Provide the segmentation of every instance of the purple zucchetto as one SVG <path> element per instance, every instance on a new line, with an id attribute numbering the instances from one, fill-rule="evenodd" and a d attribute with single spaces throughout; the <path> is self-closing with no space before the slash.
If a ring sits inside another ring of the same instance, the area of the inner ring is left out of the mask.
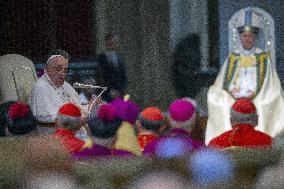
<path id="1" fill-rule="evenodd" d="M 124 121 L 126 121 L 132 124 L 134 124 L 138 116 L 139 112 L 139 106 L 131 101 L 129 100 L 126 101 L 120 98 L 117 98 L 111 102 L 109 103 L 116 108 L 117 113 L 118 117 Z"/>
<path id="2" fill-rule="evenodd" d="M 175 121 L 180 122 L 184 122 L 190 120 L 195 112 L 195 108 L 196 110 L 194 103 L 189 100 L 183 99 L 178 99 L 176 100 L 170 104 L 169 109 L 169 113 L 171 118 Z"/>

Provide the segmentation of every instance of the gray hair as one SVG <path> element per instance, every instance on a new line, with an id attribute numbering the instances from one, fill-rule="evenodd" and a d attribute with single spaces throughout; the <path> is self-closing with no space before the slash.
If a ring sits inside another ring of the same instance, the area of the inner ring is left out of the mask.
<path id="1" fill-rule="evenodd" d="M 170 119 L 170 123 L 173 128 L 180 128 L 184 129 L 189 132 L 191 132 L 196 123 L 196 113 L 195 111 L 191 118 L 183 122 L 181 121 L 176 121 L 171 118 Z"/>
<path id="2" fill-rule="evenodd" d="M 55 50 L 50 51 L 48 56 L 47 59 L 47 65 L 53 62 L 52 59 L 56 57 L 60 57 L 59 56 L 63 57 L 68 60 L 70 59 L 70 57 L 69 53 L 63 50 L 59 49 L 55 49 Z"/>
<path id="3" fill-rule="evenodd" d="M 235 124 L 240 124 L 238 123 L 246 124 L 250 124 L 254 126 L 256 126 L 258 123 L 258 114 L 256 113 L 244 114 L 237 112 L 232 109 L 231 108 L 231 112 L 230 114 L 231 118 L 231 122 Z"/>
<path id="4" fill-rule="evenodd" d="M 73 117 L 59 114 L 57 114 L 57 120 L 59 124 L 60 127 L 65 128 L 71 130 L 78 130 L 81 124 L 82 123 L 80 118 Z"/>

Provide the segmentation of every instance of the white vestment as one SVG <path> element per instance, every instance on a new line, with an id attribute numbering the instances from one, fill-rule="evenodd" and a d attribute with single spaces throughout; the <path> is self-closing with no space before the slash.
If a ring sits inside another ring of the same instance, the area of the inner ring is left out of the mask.
<path id="1" fill-rule="evenodd" d="M 266 64 L 265 77 L 262 86 L 257 94 L 253 99 L 253 101 L 257 109 L 258 116 L 258 124 L 256 128 L 258 130 L 266 133 L 273 137 L 284 131 L 284 101 L 283 92 L 280 81 L 275 69 L 271 64 L 269 57 Z M 210 140 L 231 129 L 230 116 L 230 109 L 232 105 L 235 101 L 235 99 L 228 91 L 224 89 L 224 82 L 226 71 L 228 64 L 228 58 L 223 65 L 222 69 L 217 77 L 215 82 L 209 89 L 207 97 L 208 105 L 208 116 L 209 114 L 207 125 L 205 139 L 207 145 L 210 141 Z M 246 79 L 250 84 L 246 87 L 250 89 L 255 89 L 255 81 L 254 81 L 256 77 L 249 74 Z M 240 50 L 235 53 L 246 56 L 250 53 L 259 53 L 263 52 L 261 50 L 256 48 L 251 52 Z M 238 64 L 236 69 L 237 69 L 241 61 L 237 61 Z M 250 73 L 254 73 L 256 72 L 250 69 Z M 229 89 L 233 87 L 231 82 Z"/>
<path id="2" fill-rule="evenodd" d="M 45 122 L 54 122 L 55 119 L 59 109 L 63 104 L 67 102 L 71 102 L 79 106 L 80 106 L 80 97 L 73 87 L 68 83 L 65 80 L 64 83 L 61 87 L 56 87 L 46 73 L 40 77 L 34 85 L 28 102 L 35 117 L 38 121 Z"/>

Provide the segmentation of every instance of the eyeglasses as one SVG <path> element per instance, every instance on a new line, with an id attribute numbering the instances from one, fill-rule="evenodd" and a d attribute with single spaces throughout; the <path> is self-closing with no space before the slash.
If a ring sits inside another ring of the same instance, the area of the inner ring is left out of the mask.
<path id="1" fill-rule="evenodd" d="M 68 67 L 57 66 L 53 65 L 55 66 L 49 66 L 57 73 L 64 71 L 62 72 L 67 73 L 68 69 Z"/>

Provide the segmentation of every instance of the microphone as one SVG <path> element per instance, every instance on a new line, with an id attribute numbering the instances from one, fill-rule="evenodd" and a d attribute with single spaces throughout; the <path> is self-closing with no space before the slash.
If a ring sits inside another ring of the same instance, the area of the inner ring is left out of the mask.
<path id="1" fill-rule="evenodd" d="M 84 84 L 76 82 L 73 84 L 74 89 L 75 88 L 79 88 L 83 89 L 81 88 L 88 89 L 94 89 L 99 88 L 100 89 L 107 90 L 107 87 L 96 86 L 88 84 Z"/>

